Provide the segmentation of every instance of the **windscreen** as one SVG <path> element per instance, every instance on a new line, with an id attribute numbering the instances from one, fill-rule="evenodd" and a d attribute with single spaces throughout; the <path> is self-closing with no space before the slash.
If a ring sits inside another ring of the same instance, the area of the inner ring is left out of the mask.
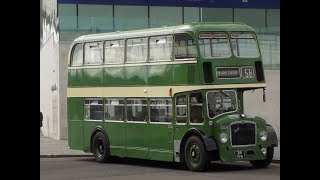
<path id="1" fill-rule="evenodd" d="M 199 33 L 199 44 L 200 52 L 203 58 L 221 58 L 230 57 L 231 55 L 230 45 L 228 39 L 228 37 L 226 33 L 219 33 L 201 32 L 203 33 Z"/>
<path id="2" fill-rule="evenodd" d="M 210 118 L 213 118 L 221 114 L 223 114 L 229 112 L 236 111 L 237 109 L 237 100 L 235 91 L 231 90 L 225 90 L 223 91 L 209 91 L 207 94 L 207 102 L 208 114 Z"/>
<path id="3" fill-rule="evenodd" d="M 231 40 L 233 52 L 235 56 L 240 57 L 252 58 L 259 57 L 259 53 L 258 48 L 257 41 L 254 35 L 250 33 L 232 33 L 231 36 Z"/>

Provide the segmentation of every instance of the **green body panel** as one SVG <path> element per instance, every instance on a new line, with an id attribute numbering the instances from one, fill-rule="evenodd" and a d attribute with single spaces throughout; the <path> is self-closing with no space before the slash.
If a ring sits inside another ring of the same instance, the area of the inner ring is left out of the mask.
<path id="1" fill-rule="evenodd" d="M 140 123 L 133 123 L 129 122 L 124 125 L 126 126 L 125 131 L 126 136 L 125 140 L 126 146 L 126 155 L 127 157 L 138 158 L 147 159 L 148 157 L 148 141 L 149 137 L 148 136 L 148 127 L 147 123 L 144 122 Z"/>
<path id="2" fill-rule="evenodd" d="M 73 70 L 68 70 L 68 87 L 81 87 L 82 85 L 82 69 L 77 69 Z"/>
<path id="3" fill-rule="evenodd" d="M 164 85 L 173 84 L 173 66 L 171 65 L 149 65 L 151 66 L 147 66 L 148 70 L 148 76 L 147 74 L 148 80 L 148 85 Z"/>
<path id="4" fill-rule="evenodd" d="M 82 150 L 83 148 L 83 98 L 67 98 L 67 106 L 68 110 L 67 114 L 68 122 L 68 146 L 72 149 L 78 149 Z"/>
<path id="5" fill-rule="evenodd" d="M 147 83 L 147 67 L 145 66 L 127 66 L 129 67 L 125 67 L 125 76 L 124 83 L 129 86 L 132 85 L 146 85 Z"/>
<path id="6" fill-rule="evenodd" d="M 255 122 L 256 124 L 256 136 L 260 135 L 259 134 L 262 130 L 266 131 L 266 121 L 258 117 L 250 117 L 250 116 L 243 118 L 240 117 L 239 114 L 231 114 L 229 115 L 223 115 L 215 120 L 213 122 L 212 129 L 212 133 L 216 140 L 219 150 L 220 161 L 240 161 L 235 156 L 235 151 L 238 150 L 242 150 L 245 152 L 249 150 L 253 150 L 256 154 L 249 156 L 245 155 L 245 159 L 240 159 L 244 161 L 255 160 L 260 160 L 265 159 L 265 157 L 261 152 L 261 148 L 267 148 L 268 144 L 267 141 L 263 142 L 259 139 L 259 137 L 256 137 L 256 143 L 257 144 L 248 146 L 240 147 L 233 147 L 231 146 L 230 137 L 230 123 L 232 123 L 238 121 L 248 121 Z M 224 132 L 228 134 L 228 141 L 225 143 L 221 143 L 219 139 L 219 135 L 223 132 Z M 222 129 L 221 126 L 227 127 L 226 129 Z"/>
<path id="7" fill-rule="evenodd" d="M 212 64 L 213 84 L 232 84 L 255 83 L 262 83 L 257 81 L 256 74 L 254 78 L 245 78 L 223 79 L 218 79 L 216 76 L 216 67 L 245 67 L 250 66 L 255 68 L 255 60 L 242 59 L 241 64 L 236 60 L 224 61 L 220 60 L 200 61 L 196 64 L 186 64 L 164 65 L 144 66 L 122 67 L 116 67 L 104 68 L 104 74 L 102 69 L 85 69 L 81 70 L 77 69 L 73 69 L 69 70 L 69 87 L 77 87 L 81 86 L 90 87 L 104 87 L 149 85 L 153 86 L 168 85 L 200 85 L 204 84 L 204 77 L 202 67 L 203 62 L 211 62 Z M 79 71 L 83 71 L 82 77 L 80 74 Z"/>
<path id="8" fill-rule="evenodd" d="M 99 87 L 103 86 L 103 68 L 92 68 L 88 69 L 83 69 L 82 78 L 83 86 L 88 87 L 88 86 L 95 87 Z"/>
<path id="9" fill-rule="evenodd" d="M 93 133 L 95 128 L 104 126 L 102 121 L 97 121 L 85 120 L 84 122 L 83 120 L 84 127 L 83 125 L 84 129 L 83 131 L 84 139 L 84 151 L 90 152 L 88 151 L 90 151 L 91 141 L 91 136 Z"/>
<path id="10" fill-rule="evenodd" d="M 124 71 L 124 67 L 111 67 L 107 69 L 104 69 L 103 84 L 103 86 L 107 86 L 105 87 L 111 86 L 109 87 L 116 86 L 122 86 L 126 85 L 126 81 L 124 81 L 124 76 L 125 78 Z"/>
<path id="11" fill-rule="evenodd" d="M 110 155 L 113 156 L 125 157 L 125 123 L 123 122 L 115 122 L 105 121 L 104 124 L 103 129 L 107 132 L 109 140 L 110 146 Z"/>
<path id="12" fill-rule="evenodd" d="M 79 120 L 69 120 L 68 123 L 68 146 L 72 149 L 84 150 L 83 149 L 83 121 Z"/>
<path id="13" fill-rule="evenodd" d="M 174 129 L 172 124 L 165 124 L 149 123 L 147 126 L 148 132 L 148 138 L 147 138 L 149 146 L 149 150 L 148 159 L 155 160 L 169 161 L 173 161 L 173 133 Z"/>
<path id="14" fill-rule="evenodd" d="M 173 80 L 173 84 L 175 85 L 179 85 L 179 84 L 183 85 L 188 84 L 200 84 L 200 80 L 202 79 L 200 76 L 199 65 L 197 64 L 176 64 L 178 65 L 174 65 Z"/>

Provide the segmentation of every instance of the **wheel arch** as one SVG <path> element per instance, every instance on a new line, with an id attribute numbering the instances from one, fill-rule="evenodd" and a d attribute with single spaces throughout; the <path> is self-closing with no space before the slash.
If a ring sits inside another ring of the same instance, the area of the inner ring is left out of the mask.
<path id="1" fill-rule="evenodd" d="M 267 124 L 267 141 L 269 142 L 269 146 L 273 147 L 277 147 L 278 146 L 278 142 L 277 135 L 274 129 L 271 125 Z"/>
<path id="2" fill-rule="evenodd" d="M 190 128 L 190 129 L 186 131 L 186 132 L 183 136 L 182 141 L 181 139 L 180 150 L 180 156 L 184 156 L 184 147 L 189 137 L 193 136 L 193 135 L 197 136 L 201 140 L 205 147 L 207 151 L 211 151 L 216 150 L 218 149 L 217 144 L 213 138 L 211 137 L 206 136 L 202 131 L 195 128 Z"/>

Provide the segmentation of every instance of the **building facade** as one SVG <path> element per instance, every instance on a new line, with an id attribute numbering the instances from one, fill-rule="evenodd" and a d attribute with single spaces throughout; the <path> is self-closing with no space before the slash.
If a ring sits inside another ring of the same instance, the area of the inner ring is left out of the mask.
<path id="1" fill-rule="evenodd" d="M 52 137 L 56 139 L 67 139 L 67 115 L 66 111 L 67 65 L 68 54 L 71 42 L 77 37 L 86 34 L 109 32 L 175 25 L 193 22 L 243 22 L 254 28 L 257 32 L 260 46 L 262 53 L 264 66 L 267 71 L 267 81 L 270 76 L 270 85 L 275 86 L 270 88 L 270 102 L 261 106 L 265 109 L 263 110 L 255 109 L 256 105 L 251 108 L 250 104 L 256 100 L 248 96 L 247 107 L 249 112 L 255 112 L 267 119 L 272 119 L 271 123 L 277 130 L 277 134 L 280 134 L 279 129 L 280 119 L 278 82 L 280 66 L 280 0 L 160 0 L 137 0 L 133 1 L 127 0 L 40 0 L 40 82 L 41 86 L 40 91 L 40 109 L 43 113 L 44 117 L 42 130 L 44 135 Z"/>

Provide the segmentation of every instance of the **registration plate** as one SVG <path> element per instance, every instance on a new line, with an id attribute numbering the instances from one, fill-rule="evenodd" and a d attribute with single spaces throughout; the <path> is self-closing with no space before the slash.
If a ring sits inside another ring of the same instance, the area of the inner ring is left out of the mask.
<path id="1" fill-rule="evenodd" d="M 244 152 L 240 150 L 236 150 L 238 151 L 235 151 L 236 158 L 239 159 L 243 159 L 244 157 Z"/>

